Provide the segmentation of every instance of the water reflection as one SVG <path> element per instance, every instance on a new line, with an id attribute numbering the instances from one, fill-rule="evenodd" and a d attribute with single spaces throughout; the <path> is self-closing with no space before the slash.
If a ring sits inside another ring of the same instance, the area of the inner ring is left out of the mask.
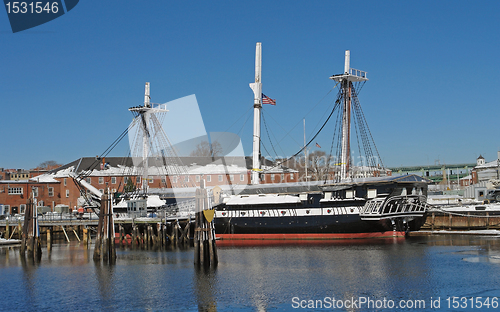
<path id="1" fill-rule="evenodd" d="M 242 301 L 242 298 L 252 298 L 250 309 L 255 310 L 267 310 L 275 308 L 276 302 L 289 302 L 284 308 L 291 308 L 292 298 L 322 299 L 328 296 L 340 299 L 348 299 L 359 296 L 369 296 L 373 298 L 382 298 L 392 294 L 397 298 L 409 294 L 413 296 L 431 296 L 431 286 L 427 277 L 430 276 L 427 255 L 424 249 L 411 247 L 405 240 L 397 239 L 376 240 L 322 241 L 289 242 L 284 246 L 274 242 L 265 242 L 264 247 L 260 243 L 253 245 L 245 241 L 242 247 L 231 245 L 220 248 L 220 267 L 224 268 L 224 274 L 220 273 L 219 287 L 225 288 L 225 300 L 235 301 L 235 306 L 249 305 L 248 299 Z M 231 281 L 224 278 L 230 275 Z"/>
<path id="2" fill-rule="evenodd" d="M 37 289 L 36 284 L 37 277 L 36 275 L 39 262 L 31 258 L 26 259 L 26 257 L 20 256 L 19 258 L 23 271 L 22 277 L 23 281 L 23 286 L 25 293 L 26 299 L 30 302 L 36 302 L 38 297 L 38 293 L 39 289 Z"/>
<path id="3" fill-rule="evenodd" d="M 198 306 L 198 311 L 203 311 L 212 312 L 217 311 L 216 292 L 217 279 L 217 275 L 216 269 L 210 268 L 199 267 L 195 267 L 194 282 L 194 289 L 197 300 Z"/>
<path id="4" fill-rule="evenodd" d="M 110 265 L 105 263 L 95 262 L 95 273 L 97 288 L 99 293 L 99 297 L 101 301 L 101 307 L 108 309 L 113 306 L 113 304 L 115 289 L 114 285 L 115 285 L 114 273 L 115 268 L 114 265 Z"/>
<path id="5" fill-rule="evenodd" d="M 0 248 L 0 273 L 7 286 L 3 291 L 4 310 L 107 310 L 126 311 L 147 310 L 192 311 L 259 311 L 292 310 L 292 298 L 321 300 L 326 297 L 346 300 L 363 296 L 375 299 L 386 298 L 392 300 L 425 299 L 449 296 L 500 296 L 497 278 L 500 273 L 500 241 L 498 237 L 432 236 L 405 239 L 331 241 L 276 242 L 233 244 L 219 247 L 219 264 L 216 270 L 194 267 L 193 249 L 154 251 L 121 249 L 117 251 L 116 266 L 92 261 L 92 250 L 77 244 L 55 244 L 50 252 L 43 248 L 41 263 L 36 263 L 19 256 L 19 250 L 14 248 Z M 355 311 L 368 311 L 371 309 L 358 309 Z"/>

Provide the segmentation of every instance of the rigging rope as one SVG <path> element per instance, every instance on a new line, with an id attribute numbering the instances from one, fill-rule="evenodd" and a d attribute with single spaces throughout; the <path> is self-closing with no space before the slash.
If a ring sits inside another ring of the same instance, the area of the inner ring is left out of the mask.
<path id="1" fill-rule="evenodd" d="M 303 119 L 309 115 L 327 96 L 336 88 L 339 83 L 338 81 L 325 95 L 325 96 L 316 103 L 302 119 Z M 301 122 L 301 120 L 299 120 L 283 137 L 282 139 L 278 141 L 278 144 L 294 130 Z M 300 143 L 299 143 L 294 140 L 299 146 L 300 146 Z M 292 138 L 293 140 L 293 137 Z"/>
<path id="2" fill-rule="evenodd" d="M 328 117 L 321 127 L 318 131 L 309 142 L 296 153 L 290 157 L 284 160 L 273 166 L 269 169 L 268 169 L 263 172 L 267 172 L 287 162 L 299 154 L 312 143 L 319 134 L 323 129 L 326 125 L 334 112 L 340 105 L 337 103 L 336 103 L 333 108 Z"/>
<path id="3" fill-rule="evenodd" d="M 277 153 L 273 144 L 270 136 L 269 133 L 266 121 L 265 122 L 264 114 L 262 114 L 262 118 L 265 128 L 269 141 L 274 152 L 277 158 L 279 157 L 278 153 Z M 266 154 L 267 152 L 269 156 L 269 151 L 268 153 L 266 149 Z M 263 143 L 261 139 L 261 144 Z"/>

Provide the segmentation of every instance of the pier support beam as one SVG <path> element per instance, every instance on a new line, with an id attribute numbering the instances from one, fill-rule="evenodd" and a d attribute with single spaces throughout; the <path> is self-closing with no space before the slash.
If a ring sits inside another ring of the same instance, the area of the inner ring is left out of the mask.
<path id="1" fill-rule="evenodd" d="M 19 235 L 21 239 L 21 246 L 20 251 L 22 256 L 24 257 L 26 251 L 29 258 L 32 258 L 38 262 L 41 258 L 41 243 L 39 227 L 37 215 L 37 208 L 36 199 L 34 193 L 32 192 L 27 204 L 25 211 L 24 226 L 21 234 L 21 227 L 19 224 L 18 231 Z"/>
<path id="2" fill-rule="evenodd" d="M 218 260 L 217 251 L 215 241 L 215 233 L 213 225 L 214 210 L 210 206 L 207 191 L 204 187 L 204 181 L 202 181 L 200 188 L 196 190 L 196 214 L 194 238 L 195 252 L 194 264 L 199 266 L 217 268 Z"/>
<path id="3" fill-rule="evenodd" d="M 47 228 L 46 232 L 47 240 L 47 249 L 49 252 L 52 248 L 52 228 Z"/>
<path id="4" fill-rule="evenodd" d="M 104 262 L 115 263 L 116 259 L 116 253 L 114 241 L 115 235 L 113 213 L 112 201 L 112 197 L 107 188 L 101 198 L 101 206 L 99 216 L 99 221 L 97 234 L 93 257 L 95 261 L 100 261 L 101 256 Z"/>
<path id="5" fill-rule="evenodd" d="M 88 247 L 89 242 L 88 238 L 88 234 L 87 233 L 89 232 L 87 228 L 85 228 L 87 227 L 83 228 L 83 241 L 85 246 Z"/>

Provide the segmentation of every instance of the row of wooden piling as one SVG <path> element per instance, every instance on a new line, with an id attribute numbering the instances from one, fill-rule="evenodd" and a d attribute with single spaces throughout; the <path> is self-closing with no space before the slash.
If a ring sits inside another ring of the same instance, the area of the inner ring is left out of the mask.
<path id="1" fill-rule="evenodd" d="M 215 234 L 213 225 L 214 211 L 210 206 L 207 190 L 202 186 L 196 193 L 196 216 L 194 224 L 194 232 L 191 228 L 192 224 L 190 219 L 184 222 L 174 220 L 169 222 L 145 223 L 132 223 L 130 234 L 125 234 L 125 229 L 122 224 L 118 224 L 118 238 L 115 234 L 115 223 L 113 218 L 112 197 L 107 189 L 102 197 L 93 256 L 95 261 L 103 261 L 111 263 L 116 262 L 116 245 L 122 247 L 127 246 L 154 249 L 169 245 L 176 246 L 180 244 L 185 245 L 191 242 L 191 232 L 193 236 L 193 244 L 195 248 L 195 256 L 194 263 L 201 266 L 216 267 L 218 262 L 217 251 L 215 241 Z M 24 254 L 27 250 L 28 256 L 37 259 L 41 259 L 41 238 L 36 209 L 36 200 L 33 194 L 29 199 L 25 214 L 24 227 L 19 224 L 16 228 L 19 235 L 22 239 L 21 253 Z M 83 242 L 87 247 L 91 243 L 90 228 L 83 228 Z M 51 250 L 52 240 L 52 228 L 46 228 L 47 250 Z M 10 228 L 7 220 L 6 225 L 6 237 L 12 236 L 15 230 L 10 235 Z M 61 226 L 65 238 L 69 243 L 69 238 L 65 228 Z M 73 227 L 74 234 L 79 242 L 81 239 Z"/>
<path id="2" fill-rule="evenodd" d="M 118 224 L 118 236 L 115 243 L 120 247 L 124 247 L 128 246 L 133 248 L 137 247 L 142 249 L 147 248 L 157 249 L 169 245 L 173 246 L 184 245 L 189 245 L 191 241 L 192 223 L 189 219 L 183 222 L 178 220 L 176 220 L 164 223 L 144 224 L 132 224 L 129 233 L 126 233 L 125 228 L 122 224 Z"/>
<path id="3" fill-rule="evenodd" d="M 150 247 L 181 246 L 193 245 L 194 219 L 176 219 L 167 221 L 163 220 L 152 223 L 139 222 L 135 223 L 115 223 L 116 234 L 115 239 L 116 245 L 120 247 L 138 247 L 145 248 Z M 54 241 L 62 239 L 68 242 L 74 241 L 83 242 L 83 244 L 88 245 L 92 243 L 91 233 L 95 238 L 96 228 L 82 225 L 72 225 L 68 226 L 40 226 L 40 240 L 50 249 Z M 7 223 L 3 231 L 3 237 L 9 238 L 20 239 L 24 236 L 24 227 L 21 222 L 13 226 Z"/>

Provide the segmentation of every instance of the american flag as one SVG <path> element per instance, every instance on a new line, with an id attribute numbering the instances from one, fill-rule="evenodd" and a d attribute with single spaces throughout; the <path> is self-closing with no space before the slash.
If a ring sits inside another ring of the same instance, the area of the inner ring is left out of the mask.
<path id="1" fill-rule="evenodd" d="M 263 94 L 262 95 L 262 104 L 267 104 L 276 105 L 276 100 L 270 98 Z"/>
<path id="2" fill-rule="evenodd" d="M 317 146 L 315 147 L 321 148 L 321 147 L 318 143 L 314 144 Z"/>

